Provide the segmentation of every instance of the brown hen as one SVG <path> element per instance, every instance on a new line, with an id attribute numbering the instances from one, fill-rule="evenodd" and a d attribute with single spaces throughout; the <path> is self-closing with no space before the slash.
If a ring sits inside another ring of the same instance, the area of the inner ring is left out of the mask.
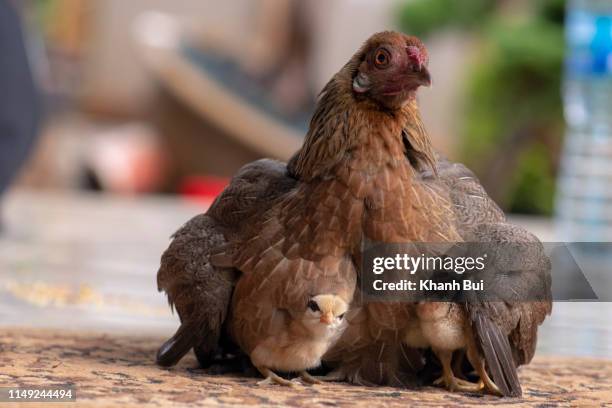
<path id="1" fill-rule="evenodd" d="M 253 348 L 260 337 L 274 336 L 273 318 L 258 314 L 258 297 L 252 295 L 267 285 L 276 302 L 267 306 L 287 314 L 287 305 L 307 299 L 307 287 L 341 264 L 349 262 L 360 275 L 363 242 L 398 243 L 414 242 L 509 241 L 538 242 L 526 232 L 505 223 L 504 215 L 486 194 L 476 178 L 465 167 L 436 158 L 421 120 L 416 99 L 416 89 L 430 83 L 427 51 L 418 39 L 392 31 L 373 35 L 323 89 L 304 144 L 287 165 L 265 160 L 244 167 L 205 215 L 198 216 L 179 231 L 163 257 L 157 281 L 177 309 L 183 323 L 175 335 L 159 350 L 158 363 L 172 365 L 193 346 L 202 364 L 209 364 L 227 320 L 229 336 L 244 348 Z M 550 301 L 489 303 L 475 298 L 472 302 L 446 304 L 386 302 L 361 302 L 358 292 L 346 318 L 350 326 L 335 347 L 324 358 L 335 367 L 334 377 L 358 383 L 403 385 L 413 384 L 426 361 L 418 348 L 432 348 L 444 367 L 441 380 L 448 388 L 471 390 L 479 387 L 457 380 L 449 364 L 455 350 L 464 349 L 487 389 L 506 395 L 520 395 L 516 366 L 528 362 L 533 354 L 537 327 L 550 311 Z M 447 320 L 462 340 L 451 344 L 438 345 L 423 323 L 428 316 Z M 537 279 L 547 281 L 550 267 L 542 250 L 531 254 L 533 266 L 524 271 Z M 293 290 L 275 291 L 274 286 L 289 280 Z M 229 310 L 231 291 L 237 281 L 240 287 Z M 446 309 L 457 311 L 449 321 Z"/>

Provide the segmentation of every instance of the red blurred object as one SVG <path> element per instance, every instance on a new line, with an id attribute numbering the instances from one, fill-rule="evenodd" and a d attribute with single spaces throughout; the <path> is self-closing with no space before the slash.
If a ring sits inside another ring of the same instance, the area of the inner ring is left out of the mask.
<path id="1" fill-rule="evenodd" d="M 209 204 L 222 192 L 229 183 L 229 179 L 209 176 L 192 176 L 184 179 L 179 188 L 179 193 L 184 197 L 188 199 Z"/>

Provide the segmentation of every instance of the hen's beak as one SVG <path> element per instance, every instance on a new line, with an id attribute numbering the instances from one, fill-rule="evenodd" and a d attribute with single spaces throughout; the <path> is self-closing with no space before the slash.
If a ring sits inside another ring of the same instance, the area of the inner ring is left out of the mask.
<path id="1" fill-rule="evenodd" d="M 327 313 L 321 315 L 320 320 L 321 323 L 329 325 L 330 324 L 333 322 L 333 316 L 331 312 L 327 312 Z"/>
<path id="2" fill-rule="evenodd" d="M 418 72 L 418 77 L 421 85 L 429 87 L 432 83 L 430 74 L 427 68 L 428 67 L 422 66 L 420 70 Z"/>

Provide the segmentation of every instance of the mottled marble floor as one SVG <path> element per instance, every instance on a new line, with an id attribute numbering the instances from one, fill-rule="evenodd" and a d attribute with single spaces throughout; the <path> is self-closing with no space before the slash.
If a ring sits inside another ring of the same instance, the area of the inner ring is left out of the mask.
<path id="1" fill-rule="evenodd" d="M 593 359 L 559 358 L 538 356 L 532 364 L 520 370 L 520 378 L 523 385 L 523 399 L 504 399 L 488 395 L 450 393 L 439 388 L 427 387 L 411 390 L 382 387 L 363 387 L 340 384 L 326 384 L 314 386 L 301 386 L 290 389 L 276 385 L 257 386 L 258 378 L 212 375 L 196 367 L 196 362 L 191 354 L 176 367 L 169 370 L 154 366 L 153 357 L 160 340 L 152 337 L 99 335 L 31 329 L 15 329 L 9 328 L 0 333 L 0 361 L 2 368 L 0 375 L 0 386 L 75 386 L 77 406 L 108 407 L 112 406 L 131 407 L 168 406 L 223 406 L 384 407 L 494 406 L 537 406 L 541 407 L 562 406 L 603 406 L 612 400 L 612 361 L 603 362 Z M 75 405 L 67 402 L 68 407 Z"/>

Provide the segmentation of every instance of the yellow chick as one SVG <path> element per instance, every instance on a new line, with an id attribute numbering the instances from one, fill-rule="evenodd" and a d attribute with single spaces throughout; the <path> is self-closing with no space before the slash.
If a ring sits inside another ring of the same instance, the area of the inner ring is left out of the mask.
<path id="1" fill-rule="evenodd" d="M 345 259 L 332 260 L 334 271 L 326 274 L 318 268 L 309 269 L 317 272 L 310 276 L 299 273 L 281 278 L 277 281 L 270 279 L 263 283 L 255 276 L 245 276 L 239 280 L 233 297 L 229 328 L 232 338 L 250 358 L 252 363 L 265 378 L 260 384 L 278 384 L 292 386 L 296 384 L 279 376 L 273 370 L 284 372 L 297 372 L 304 382 L 312 384 L 321 382 L 305 371 L 320 366 L 322 357 L 339 338 L 347 325 L 344 316 L 348 310 L 354 293 L 356 277 L 352 263 Z"/>

